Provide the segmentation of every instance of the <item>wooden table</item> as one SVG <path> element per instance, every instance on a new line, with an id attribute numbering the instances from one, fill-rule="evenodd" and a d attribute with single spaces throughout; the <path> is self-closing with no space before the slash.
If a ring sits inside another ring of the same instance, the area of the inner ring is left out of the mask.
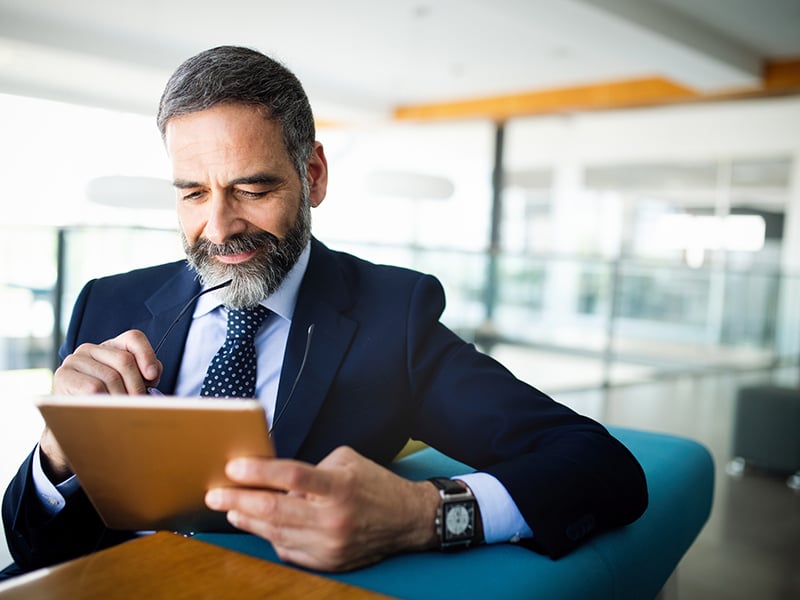
<path id="1" fill-rule="evenodd" d="M 259 559 L 176 534 L 162 532 L 147 536 L 47 569 L 42 569 L 0 584 L 0 599 L 61 599 L 77 600 L 93 598 L 136 599 L 154 600 L 161 599 L 180 600 L 186 598 L 222 598 L 331 599 L 344 598 L 361 600 L 386 599 L 384 595 L 292 568 Z"/>

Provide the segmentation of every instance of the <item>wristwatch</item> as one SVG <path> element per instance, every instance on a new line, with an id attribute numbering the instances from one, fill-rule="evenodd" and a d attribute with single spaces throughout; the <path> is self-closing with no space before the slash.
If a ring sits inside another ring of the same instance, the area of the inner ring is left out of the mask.
<path id="1" fill-rule="evenodd" d="M 477 502 L 471 491 L 457 482 L 447 478 L 436 477 L 428 479 L 439 489 L 441 500 L 437 510 L 435 522 L 437 535 L 439 539 L 439 546 L 441 550 L 453 550 L 468 547 L 479 543 L 482 537 Z"/>

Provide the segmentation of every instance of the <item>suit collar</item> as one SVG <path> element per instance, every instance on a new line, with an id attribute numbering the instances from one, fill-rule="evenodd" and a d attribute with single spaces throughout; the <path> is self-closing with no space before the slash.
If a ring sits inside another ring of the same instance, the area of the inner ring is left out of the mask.
<path id="1" fill-rule="evenodd" d="M 344 314 L 354 303 L 353 284 L 342 270 L 334 254 L 316 239 L 312 239 L 311 255 L 305 276 L 301 285 L 285 353 L 276 406 L 276 415 L 280 415 L 274 427 L 273 438 L 279 456 L 295 456 L 303 443 L 326 396 L 357 329 L 357 323 Z M 298 374 L 307 344 L 308 356 L 302 372 L 298 379 Z M 289 405 L 286 404 L 296 379 L 297 383 Z M 309 340 L 308 329 L 313 324 L 313 334 Z"/>
<path id="2" fill-rule="evenodd" d="M 200 285 L 193 270 L 190 269 L 185 261 L 175 264 L 181 266 L 173 276 L 169 278 L 146 300 L 145 305 L 152 315 L 152 319 L 142 323 L 139 327 L 155 347 L 183 308 L 200 289 Z M 175 325 L 166 338 L 158 353 L 158 357 L 164 367 L 158 388 L 167 395 L 174 392 L 185 342 L 192 319 L 191 320 L 191 307 Z"/>

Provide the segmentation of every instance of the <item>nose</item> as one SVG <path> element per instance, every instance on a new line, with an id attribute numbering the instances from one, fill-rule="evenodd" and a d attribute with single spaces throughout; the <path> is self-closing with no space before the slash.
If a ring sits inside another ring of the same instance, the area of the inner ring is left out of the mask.
<path id="1" fill-rule="evenodd" d="M 247 223 L 237 212 L 237 203 L 232 201 L 225 193 L 214 193 L 207 204 L 208 212 L 203 234 L 206 239 L 215 244 L 222 244 L 235 234 L 242 233 L 247 230 Z"/>

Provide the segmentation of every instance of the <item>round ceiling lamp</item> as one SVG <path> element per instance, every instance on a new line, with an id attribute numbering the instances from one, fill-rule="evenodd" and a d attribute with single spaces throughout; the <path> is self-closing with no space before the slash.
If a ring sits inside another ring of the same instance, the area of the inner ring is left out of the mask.
<path id="1" fill-rule="evenodd" d="M 115 176 L 98 177 L 89 181 L 86 191 L 89 201 L 97 204 L 119 208 L 159 210 L 174 210 L 175 195 L 172 183 L 165 179 L 151 177 L 133 176 Z"/>
<path id="2" fill-rule="evenodd" d="M 446 177 L 411 172 L 395 171 L 373 171 L 366 176 L 366 187 L 369 192 L 375 195 L 415 199 L 448 199 L 454 192 L 454 184 Z"/>

